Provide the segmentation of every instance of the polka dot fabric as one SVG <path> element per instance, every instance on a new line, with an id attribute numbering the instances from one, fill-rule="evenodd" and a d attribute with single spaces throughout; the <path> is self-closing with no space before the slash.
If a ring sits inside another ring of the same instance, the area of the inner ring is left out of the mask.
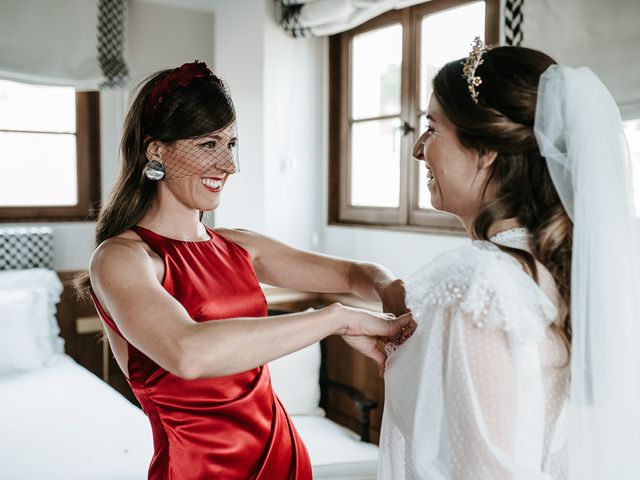
<path id="1" fill-rule="evenodd" d="M 380 444 L 379 479 L 472 480 L 562 480 L 566 467 L 562 457 L 566 441 L 561 414 L 567 398 L 568 357 L 562 341 L 550 328 L 556 320 L 560 306 L 550 276 L 544 276 L 540 286 L 524 272 L 519 262 L 490 242 L 473 242 L 472 246 L 455 250 L 442 255 L 420 272 L 408 286 L 407 301 L 419 326 L 411 339 L 391 353 L 385 375 L 385 405 Z M 500 243 L 512 245 L 527 232 L 518 232 L 514 239 L 500 238 Z"/>

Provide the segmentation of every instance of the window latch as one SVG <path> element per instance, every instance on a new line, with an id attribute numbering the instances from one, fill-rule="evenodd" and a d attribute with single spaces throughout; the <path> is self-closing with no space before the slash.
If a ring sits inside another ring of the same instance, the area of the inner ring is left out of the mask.
<path id="1" fill-rule="evenodd" d="M 406 136 L 408 134 L 414 131 L 414 129 L 408 122 L 404 121 L 401 126 L 397 127 L 398 129 L 402 134 L 402 136 Z"/>

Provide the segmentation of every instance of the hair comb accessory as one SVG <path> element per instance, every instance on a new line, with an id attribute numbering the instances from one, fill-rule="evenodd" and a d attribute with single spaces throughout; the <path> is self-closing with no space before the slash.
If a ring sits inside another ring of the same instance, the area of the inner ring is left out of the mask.
<path id="1" fill-rule="evenodd" d="M 476 69 L 484 62 L 483 55 L 488 49 L 485 43 L 481 40 L 479 36 L 475 36 L 472 49 L 465 61 L 463 65 L 463 71 L 462 75 L 466 80 L 471 98 L 474 103 L 478 104 L 478 92 L 476 89 L 482 82 L 481 76 L 476 76 Z"/>
<path id="2" fill-rule="evenodd" d="M 182 87 L 186 87 L 192 84 L 194 80 L 201 78 L 211 78 L 222 84 L 222 80 L 211 72 L 205 62 L 195 60 L 194 62 L 186 63 L 179 67 L 174 69 L 153 87 L 147 99 L 144 112 L 145 124 L 148 125 L 152 122 L 154 113 L 166 97 L 170 95 L 178 89 Z"/>

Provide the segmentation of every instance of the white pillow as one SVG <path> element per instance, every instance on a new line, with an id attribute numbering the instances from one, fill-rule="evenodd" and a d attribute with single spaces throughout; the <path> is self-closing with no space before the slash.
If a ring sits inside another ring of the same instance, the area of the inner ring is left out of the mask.
<path id="1" fill-rule="evenodd" d="M 321 358 L 320 344 L 316 342 L 308 347 L 284 356 L 269 363 L 270 371 L 274 390 L 282 402 L 289 415 L 323 415 L 324 411 L 319 407 L 320 395 L 319 377 Z"/>
<path id="2" fill-rule="evenodd" d="M 39 346 L 47 359 L 52 358 L 57 354 L 64 352 L 64 340 L 58 336 L 60 332 L 56 316 L 56 305 L 59 301 L 63 288 L 62 282 L 54 271 L 42 268 L 0 271 L 0 292 L 6 289 L 27 289 L 44 298 L 47 301 L 38 308 L 46 308 L 46 315 L 34 315 L 34 326 Z"/>
<path id="3" fill-rule="evenodd" d="M 38 323 L 47 322 L 48 312 L 48 299 L 45 291 L 29 289 L 12 289 L 2 288 L 0 292 L 0 373 L 4 374 L 29 370 L 43 366 L 49 357 L 42 347 L 42 340 L 37 333 Z"/>

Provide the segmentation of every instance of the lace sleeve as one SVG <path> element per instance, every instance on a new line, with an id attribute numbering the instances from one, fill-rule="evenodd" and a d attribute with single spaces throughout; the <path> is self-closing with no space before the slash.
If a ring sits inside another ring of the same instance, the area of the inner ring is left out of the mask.
<path id="1" fill-rule="evenodd" d="M 550 480 L 550 475 L 542 473 L 545 426 L 545 399 L 538 343 L 545 338 L 545 329 L 555 313 L 554 308 L 517 266 L 489 261 L 472 265 L 459 261 L 435 272 L 457 272 L 455 278 L 431 275 L 410 287 L 409 301 L 418 316 L 419 327 L 413 337 L 392 354 L 387 367 L 386 382 L 386 398 L 381 445 L 381 471 L 395 479 L 498 480 Z M 399 461 L 397 453 L 387 453 L 384 449 L 399 452 L 405 457 Z"/>
<path id="2" fill-rule="evenodd" d="M 428 319 L 436 307 L 449 306 L 466 314 L 469 320 L 479 327 L 498 328 L 508 333 L 509 337 L 521 343 L 536 342 L 544 337 L 546 327 L 557 317 L 557 311 L 555 306 L 538 287 L 533 279 L 526 274 L 516 260 L 490 243 L 476 241 L 473 248 L 462 248 L 443 255 L 414 277 L 407 290 L 407 304 L 417 320 Z"/>
<path id="3" fill-rule="evenodd" d="M 448 442 L 443 468 L 450 479 L 469 479 L 473 478 L 503 480 L 512 479 L 512 473 L 505 460 L 513 456 L 517 414 L 517 386 L 515 369 L 506 333 L 502 330 L 476 326 L 469 316 L 455 311 L 448 314 L 444 324 L 443 375 L 443 429 Z"/>

